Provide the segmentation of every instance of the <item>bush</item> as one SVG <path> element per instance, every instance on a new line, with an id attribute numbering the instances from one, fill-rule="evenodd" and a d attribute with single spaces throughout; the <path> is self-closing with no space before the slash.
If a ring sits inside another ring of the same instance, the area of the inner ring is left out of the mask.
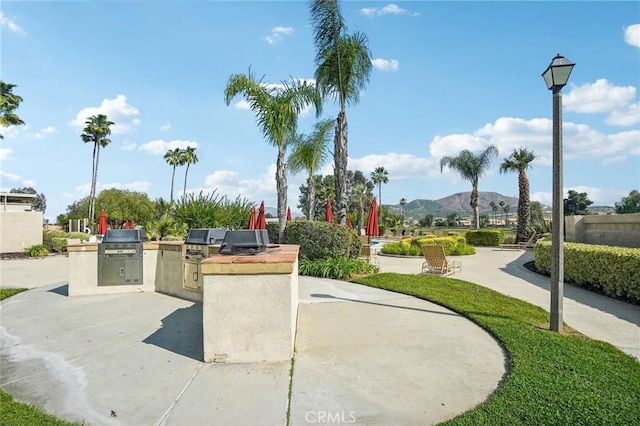
<path id="1" fill-rule="evenodd" d="M 42 244 L 37 244 L 39 245 L 35 245 L 25 248 L 24 250 L 24 254 L 29 257 L 42 257 L 47 256 L 49 252 L 47 248 Z"/>
<path id="2" fill-rule="evenodd" d="M 448 255 L 456 256 L 467 255 L 471 255 L 476 253 L 475 247 L 458 242 L 458 244 L 452 248 L 450 252 L 448 253 L 444 252 Z"/>
<path id="3" fill-rule="evenodd" d="M 298 272 L 301 275 L 337 279 L 343 279 L 360 275 L 372 274 L 377 272 L 378 268 L 365 261 L 361 260 L 344 257 L 338 257 L 336 258 L 327 258 L 319 260 L 312 260 L 301 258 L 299 263 Z"/>
<path id="4" fill-rule="evenodd" d="M 443 246 L 447 255 L 449 255 L 452 249 L 459 243 L 465 244 L 466 242 L 465 238 L 461 236 L 449 236 L 445 237 L 438 237 L 422 238 L 416 239 L 415 244 L 420 248 L 423 244 L 432 245 L 438 245 Z"/>
<path id="5" fill-rule="evenodd" d="M 466 232 L 465 236 L 468 244 L 475 246 L 498 246 L 504 243 L 504 235 L 502 231 L 498 230 L 471 230 Z"/>
<path id="6" fill-rule="evenodd" d="M 82 241 L 88 241 L 90 236 L 88 234 L 80 232 L 70 232 L 66 234 L 66 237 L 70 239 L 79 239 Z"/>
<path id="7" fill-rule="evenodd" d="M 47 230 L 43 232 L 43 244 L 45 248 L 49 251 L 55 251 L 53 240 L 57 238 L 67 238 L 67 232 L 60 230 Z M 56 248 L 60 248 L 59 243 Z M 66 242 L 64 246 L 66 248 Z"/>
<path id="8" fill-rule="evenodd" d="M 353 256 L 353 248 L 355 243 L 352 240 L 354 237 L 348 229 L 344 226 L 322 221 L 297 220 L 295 221 L 290 221 L 285 229 L 286 240 L 288 244 L 296 244 L 300 246 L 300 258 L 305 258 L 311 260 L 346 257 Z"/>
<path id="9" fill-rule="evenodd" d="M 278 243 L 286 244 L 286 227 L 285 230 L 285 241 L 279 242 L 278 233 L 279 235 L 279 223 L 277 222 L 268 222 L 270 223 L 266 223 L 266 229 L 268 234 L 269 240 L 270 243 L 275 244 L 280 244 Z"/>
<path id="10" fill-rule="evenodd" d="M 422 256 L 421 248 L 411 244 L 408 240 L 403 240 L 395 243 L 387 243 L 382 246 L 381 252 L 385 254 L 397 255 L 412 256 Z"/>
<path id="11" fill-rule="evenodd" d="M 611 297 L 629 301 L 636 304 L 640 304 L 640 249 L 576 243 L 564 243 L 564 280 L 577 286 L 595 290 Z M 545 239 L 537 242 L 534 249 L 535 263 L 537 269 L 546 274 L 550 274 L 551 268 L 551 242 Z"/>
<path id="12" fill-rule="evenodd" d="M 51 239 L 50 246 L 50 251 L 55 252 L 63 252 L 67 251 L 67 246 L 68 242 L 67 238 L 63 238 L 55 237 Z"/>

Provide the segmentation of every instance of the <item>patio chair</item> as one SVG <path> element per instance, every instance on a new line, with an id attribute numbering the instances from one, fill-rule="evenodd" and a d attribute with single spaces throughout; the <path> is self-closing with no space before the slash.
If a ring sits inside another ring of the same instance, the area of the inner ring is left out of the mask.
<path id="1" fill-rule="evenodd" d="M 534 248 L 534 247 L 539 236 L 535 233 L 533 233 L 529 239 L 525 242 L 518 242 L 517 244 L 520 249 Z"/>
<path id="2" fill-rule="evenodd" d="M 362 244 L 360 253 L 359 258 L 361 260 L 366 260 L 367 262 L 376 266 L 379 266 L 379 262 L 377 258 L 375 250 L 374 250 L 370 244 Z"/>
<path id="3" fill-rule="evenodd" d="M 425 261 L 422 266 L 422 274 L 428 273 L 437 274 L 443 276 L 453 275 L 456 272 L 461 270 L 461 263 L 459 262 L 447 259 L 443 246 L 437 245 L 425 245 L 427 244 L 421 246 Z"/>

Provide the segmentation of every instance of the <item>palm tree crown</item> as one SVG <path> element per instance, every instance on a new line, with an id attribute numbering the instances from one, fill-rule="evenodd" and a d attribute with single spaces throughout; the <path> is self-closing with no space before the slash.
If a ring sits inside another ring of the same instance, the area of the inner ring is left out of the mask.
<path id="1" fill-rule="evenodd" d="M 316 48 L 315 62 L 317 67 L 315 74 L 316 84 L 322 97 L 338 101 L 340 105 L 340 111 L 336 120 L 336 131 L 334 139 L 334 166 L 336 201 L 337 223 L 346 224 L 348 198 L 347 175 L 347 141 L 348 129 L 345 109 L 347 104 L 358 104 L 360 91 L 364 89 L 369 80 L 372 67 L 371 56 L 366 35 L 358 32 L 349 35 L 337 0 L 314 0 L 310 2 L 311 19 L 314 30 L 314 41 Z"/>
<path id="2" fill-rule="evenodd" d="M 478 183 L 479 179 L 488 169 L 492 159 L 498 155 L 498 150 L 495 145 L 491 145 L 477 155 L 468 150 L 461 151 L 458 156 L 454 157 L 448 156 L 442 157 L 440 161 L 441 173 L 445 166 L 459 174 L 462 179 L 469 181 L 472 185 L 471 199 L 470 204 L 474 212 L 474 219 L 476 228 L 479 228 L 478 194 Z"/>
<path id="3" fill-rule="evenodd" d="M 284 82 L 280 86 L 263 84 L 263 79 L 257 80 L 249 68 L 248 74 L 234 74 L 230 76 L 224 94 L 227 106 L 235 96 L 241 94 L 249 104 L 252 111 L 256 114 L 258 126 L 267 140 L 278 148 L 276 167 L 276 182 L 278 198 L 279 239 L 283 240 L 286 223 L 287 195 L 287 186 L 285 156 L 286 145 L 295 138 L 298 116 L 307 105 L 314 104 L 316 111 L 316 115 L 320 114 L 322 107 L 318 93 L 314 86 L 308 83 L 295 80 Z"/>
<path id="4" fill-rule="evenodd" d="M 535 153 L 522 147 L 514 150 L 508 158 L 505 158 L 500 167 L 500 173 L 504 173 L 517 172 L 519 186 L 518 213 L 517 241 L 526 241 L 530 236 L 531 232 L 530 228 L 531 216 L 531 212 L 529 186 L 529 181 L 525 171 L 530 167 L 530 163 L 536 158 Z"/>
<path id="5" fill-rule="evenodd" d="M 14 112 L 22 101 L 22 97 L 12 92 L 16 85 L 10 84 L 0 80 L 0 124 L 4 127 L 8 127 L 12 125 L 21 125 L 25 122 Z M 0 139 L 4 138 L 0 133 Z"/>
<path id="6" fill-rule="evenodd" d="M 195 164 L 200 160 L 195 152 L 196 147 L 189 146 L 181 152 L 180 156 L 182 165 L 186 164 L 187 166 L 185 172 L 184 184 L 183 193 L 183 200 L 186 195 L 187 177 L 190 165 Z"/>
<path id="7" fill-rule="evenodd" d="M 382 206 L 381 191 L 381 185 L 388 183 L 389 179 L 388 178 L 388 171 L 383 167 L 377 167 L 371 174 L 371 178 L 374 184 L 378 185 L 379 194 L 378 198 L 379 206 Z"/>
<path id="8" fill-rule="evenodd" d="M 89 221 L 93 224 L 95 213 L 95 203 L 97 179 L 100 148 L 105 147 L 112 141 L 107 136 L 111 135 L 111 130 L 110 126 L 115 123 L 109 121 L 107 116 L 103 114 L 98 114 L 88 118 L 85 124 L 81 138 L 84 143 L 93 143 L 92 179 L 90 192 L 89 207 Z"/>
<path id="9" fill-rule="evenodd" d="M 294 139 L 293 144 L 293 149 L 288 158 L 287 165 L 288 169 L 294 174 L 299 172 L 304 169 L 308 173 L 307 202 L 307 216 L 309 220 L 314 220 L 315 202 L 315 182 L 313 178 L 315 171 L 325 163 L 329 154 L 329 140 L 334 123 L 333 119 L 328 119 L 317 122 L 314 127 L 314 130 L 311 135 L 297 135 Z"/>

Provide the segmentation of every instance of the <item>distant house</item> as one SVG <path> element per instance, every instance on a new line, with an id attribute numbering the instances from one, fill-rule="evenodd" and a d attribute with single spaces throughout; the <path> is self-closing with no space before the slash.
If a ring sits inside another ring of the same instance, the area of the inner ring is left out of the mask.
<path id="1" fill-rule="evenodd" d="M 26 248 L 43 242 L 42 236 L 43 212 L 33 211 L 32 206 L 33 201 L 37 194 L 11 193 L 0 192 L 0 253 L 10 253 L 21 252 Z"/>

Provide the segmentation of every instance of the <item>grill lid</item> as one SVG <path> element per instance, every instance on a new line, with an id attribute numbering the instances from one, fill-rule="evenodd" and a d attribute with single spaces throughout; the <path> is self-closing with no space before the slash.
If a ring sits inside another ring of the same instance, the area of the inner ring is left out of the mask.
<path id="1" fill-rule="evenodd" d="M 143 240 L 141 233 L 139 229 L 109 229 L 105 234 L 102 243 L 141 243 Z"/>
<path id="2" fill-rule="evenodd" d="M 206 228 L 202 229 L 189 229 L 185 242 L 185 244 L 200 245 L 206 245 L 221 244 L 224 239 L 228 229 L 220 228 Z"/>

